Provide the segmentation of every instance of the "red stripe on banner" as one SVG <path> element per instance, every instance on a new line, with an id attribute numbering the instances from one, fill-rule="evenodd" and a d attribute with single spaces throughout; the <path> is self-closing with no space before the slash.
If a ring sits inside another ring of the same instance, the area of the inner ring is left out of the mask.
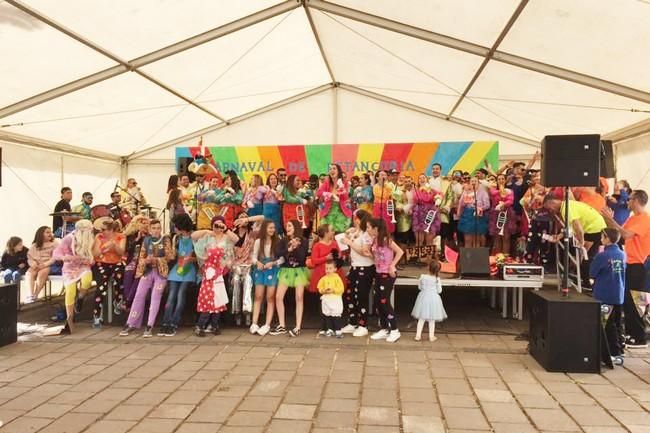
<path id="1" fill-rule="evenodd" d="M 284 167 L 287 171 L 287 175 L 296 174 L 303 178 L 308 178 L 309 175 L 306 160 L 304 145 L 292 145 L 288 146 L 278 146 L 279 151 L 283 161 Z"/>
<path id="2" fill-rule="evenodd" d="M 401 172 L 406 171 L 410 171 L 410 167 L 402 166 L 407 163 L 408 157 L 413 146 L 413 143 L 385 143 L 381 159 L 381 169 L 388 170 L 395 169 Z"/>
<path id="3" fill-rule="evenodd" d="M 348 174 L 348 178 L 354 174 L 355 169 L 354 164 L 358 157 L 359 144 L 336 144 L 332 146 L 332 162 L 341 164 L 342 170 Z"/>

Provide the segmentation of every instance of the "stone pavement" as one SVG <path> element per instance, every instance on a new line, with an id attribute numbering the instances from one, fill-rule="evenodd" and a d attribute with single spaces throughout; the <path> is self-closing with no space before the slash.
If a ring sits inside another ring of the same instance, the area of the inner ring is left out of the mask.
<path id="1" fill-rule="evenodd" d="M 0 350 L 0 433 L 42 432 L 47 433 L 168 433 L 420 433 L 493 431 L 498 433 L 557 432 L 613 433 L 624 432 L 650 432 L 650 352 L 643 350 L 628 356 L 625 365 L 599 375 L 546 373 L 525 351 L 526 342 L 516 341 L 513 335 L 441 334 L 435 343 L 412 341 L 413 334 L 407 331 L 396 345 L 348 337 L 341 340 L 314 337 L 315 332 L 305 332 L 300 338 L 251 336 L 240 329 L 226 329 L 220 337 L 196 338 L 188 327 L 174 338 L 117 337 L 118 326 L 96 331 L 83 327 L 77 335 L 18 343 Z"/>

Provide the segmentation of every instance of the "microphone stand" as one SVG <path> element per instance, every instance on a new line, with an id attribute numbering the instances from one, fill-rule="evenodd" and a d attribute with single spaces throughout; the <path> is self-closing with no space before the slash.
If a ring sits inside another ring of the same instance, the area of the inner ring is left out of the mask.
<path id="1" fill-rule="evenodd" d="M 562 297 L 569 298 L 569 250 L 570 246 L 569 233 L 569 187 L 565 187 L 564 196 L 564 230 L 563 228 L 564 236 L 563 240 L 564 246 L 564 272 L 562 276 L 562 288 L 561 286 Z"/>
<path id="2" fill-rule="evenodd" d="M 475 218 L 474 231 L 474 244 L 476 244 L 472 247 L 475 247 L 480 244 L 479 240 L 478 239 L 478 231 L 479 217 L 478 213 L 479 209 L 478 204 L 478 198 L 477 189 L 476 185 L 473 186 L 475 203 L 474 202 L 475 207 L 474 218 Z"/>
<path id="3" fill-rule="evenodd" d="M 124 192 L 133 199 L 136 205 L 136 214 L 139 209 L 141 201 L 139 200 L 126 189 L 120 186 L 119 183 L 116 183 L 116 187 L 114 190 L 115 192 L 115 189 L 118 189 Z"/>

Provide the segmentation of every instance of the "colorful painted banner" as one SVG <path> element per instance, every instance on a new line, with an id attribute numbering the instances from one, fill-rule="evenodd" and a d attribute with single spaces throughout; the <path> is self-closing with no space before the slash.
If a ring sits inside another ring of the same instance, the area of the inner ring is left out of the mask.
<path id="1" fill-rule="evenodd" d="M 337 162 L 349 176 L 372 171 L 395 169 L 414 178 L 423 173 L 430 175 L 432 163 L 441 163 L 444 175 L 456 170 L 472 172 L 478 168 L 483 167 L 486 159 L 495 169 L 498 164 L 498 141 L 476 141 L 472 142 L 378 143 L 350 144 L 319 144 L 268 146 L 180 147 L 176 148 L 177 169 L 182 158 L 186 158 L 201 154 L 208 157 L 221 173 L 234 169 L 246 182 L 255 174 L 265 175 L 282 167 L 290 174 L 296 174 L 306 179 L 309 174 L 322 174 L 327 172 L 328 164 Z"/>

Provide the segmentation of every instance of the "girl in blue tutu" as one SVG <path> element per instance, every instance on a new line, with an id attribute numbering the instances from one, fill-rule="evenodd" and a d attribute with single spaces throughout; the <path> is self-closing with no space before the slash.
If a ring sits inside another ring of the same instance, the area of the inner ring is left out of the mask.
<path id="1" fill-rule="evenodd" d="M 440 262 L 434 258 L 429 265 L 429 273 L 421 275 L 419 281 L 419 292 L 414 305 L 411 315 L 418 320 L 417 324 L 415 340 L 420 341 L 425 322 L 429 323 L 429 340 L 432 342 L 436 340 L 435 334 L 435 322 L 441 322 L 447 318 L 440 294 L 442 291 L 441 281 L 438 275 L 440 270 Z"/>

